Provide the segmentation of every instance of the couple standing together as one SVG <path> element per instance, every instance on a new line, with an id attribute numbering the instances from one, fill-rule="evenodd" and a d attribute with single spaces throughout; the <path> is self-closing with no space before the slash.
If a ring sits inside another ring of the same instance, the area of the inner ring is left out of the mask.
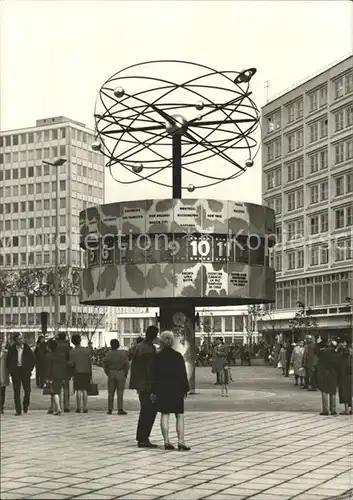
<path id="1" fill-rule="evenodd" d="M 135 389 L 138 393 L 140 404 L 140 413 L 138 422 L 136 438 L 139 448 L 158 448 L 150 442 L 150 436 L 157 413 L 161 412 L 161 430 L 164 440 L 164 446 L 166 450 L 176 450 L 169 438 L 169 415 L 174 412 L 176 418 L 176 428 L 178 439 L 178 449 L 183 452 L 191 449 L 184 444 L 184 401 L 189 391 L 189 385 L 184 360 L 181 354 L 173 350 L 174 338 L 173 333 L 168 331 L 162 332 L 160 336 L 160 344 L 161 350 L 158 355 L 154 343 L 158 334 L 158 328 L 154 326 L 149 326 L 146 331 L 145 340 L 136 345 L 131 365 L 130 389 Z"/>

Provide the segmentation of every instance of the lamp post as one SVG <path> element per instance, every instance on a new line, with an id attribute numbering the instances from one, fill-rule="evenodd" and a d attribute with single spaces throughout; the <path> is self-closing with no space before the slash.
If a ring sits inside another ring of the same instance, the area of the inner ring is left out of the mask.
<path id="1" fill-rule="evenodd" d="M 55 272 L 54 270 L 55 277 L 54 284 L 55 282 L 54 297 L 54 324 L 55 336 L 57 336 L 59 332 L 60 314 L 60 307 L 59 284 L 59 248 L 58 243 L 60 230 L 59 219 L 60 210 L 59 209 L 59 198 L 60 194 L 59 177 L 59 167 L 66 162 L 66 158 L 57 158 L 54 162 L 50 162 L 43 160 L 43 163 L 51 166 L 56 167 L 56 192 L 55 215 L 56 219 L 55 230 Z"/>

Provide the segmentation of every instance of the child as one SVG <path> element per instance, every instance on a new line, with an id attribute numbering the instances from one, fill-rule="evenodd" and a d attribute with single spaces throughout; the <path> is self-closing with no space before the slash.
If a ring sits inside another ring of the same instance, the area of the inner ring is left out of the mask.
<path id="1" fill-rule="evenodd" d="M 222 369 L 220 376 L 222 388 L 222 393 L 221 391 L 222 397 L 228 397 L 228 393 L 229 375 L 230 369 L 229 371 L 229 366 L 226 364 L 225 364 Z"/>

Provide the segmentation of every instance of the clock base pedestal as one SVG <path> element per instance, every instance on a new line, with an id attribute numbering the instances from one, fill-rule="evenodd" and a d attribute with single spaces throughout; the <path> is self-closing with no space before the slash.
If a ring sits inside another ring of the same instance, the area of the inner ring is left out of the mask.
<path id="1" fill-rule="evenodd" d="M 196 354 L 195 329 L 195 307 L 190 300 L 172 299 L 160 306 L 160 331 L 167 330 L 174 332 L 175 338 L 175 343 L 174 348 L 184 356 L 188 376 L 190 389 L 190 393 L 195 394 L 195 376 Z"/>

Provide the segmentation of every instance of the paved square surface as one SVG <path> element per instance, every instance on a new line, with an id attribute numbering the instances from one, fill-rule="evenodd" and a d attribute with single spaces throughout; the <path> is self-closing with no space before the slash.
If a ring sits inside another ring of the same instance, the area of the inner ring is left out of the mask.
<path id="1" fill-rule="evenodd" d="M 134 411 L 125 416 L 109 415 L 99 411 L 91 411 L 87 414 L 64 413 L 61 417 L 49 416 L 43 411 L 35 411 L 17 418 L 7 410 L 1 421 L 1 499 L 65 499 L 72 498 L 92 500 L 119 499 L 143 500 L 162 498 L 168 500 L 188 499 L 233 500 L 247 499 L 258 500 L 317 500 L 331 498 L 352 498 L 353 475 L 352 470 L 352 417 L 320 417 L 316 414 L 289 412 L 207 412 L 195 411 L 186 413 L 186 441 L 192 448 L 191 452 L 163 451 L 158 418 L 151 439 L 162 447 L 155 450 L 138 449 L 134 440 L 138 414 Z M 171 441 L 176 442 L 173 419 L 171 416 Z"/>

